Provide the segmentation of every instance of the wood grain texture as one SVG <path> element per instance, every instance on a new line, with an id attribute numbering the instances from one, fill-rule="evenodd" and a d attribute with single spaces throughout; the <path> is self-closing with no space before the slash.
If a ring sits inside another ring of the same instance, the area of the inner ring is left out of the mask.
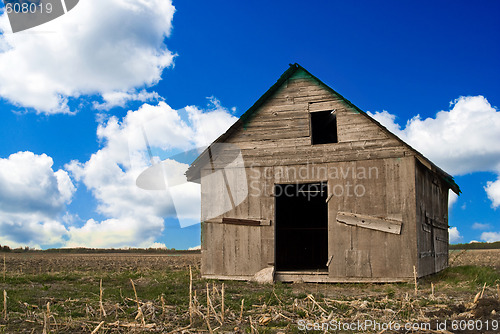
<path id="1" fill-rule="evenodd" d="M 388 233 L 396 234 L 400 235 L 401 231 L 402 222 L 397 220 L 389 219 L 381 217 L 377 217 L 352 213 L 342 212 L 337 212 L 337 222 L 344 223 L 344 224 L 353 226 L 375 230 Z"/>

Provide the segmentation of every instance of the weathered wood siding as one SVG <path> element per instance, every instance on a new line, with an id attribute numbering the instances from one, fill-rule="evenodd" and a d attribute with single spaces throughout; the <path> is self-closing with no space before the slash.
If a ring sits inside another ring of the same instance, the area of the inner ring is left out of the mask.
<path id="1" fill-rule="evenodd" d="M 364 195 L 359 197 L 333 196 L 329 202 L 329 222 L 330 226 L 329 251 L 334 257 L 329 268 L 330 277 L 335 278 L 348 277 L 371 278 L 402 278 L 413 277 L 413 265 L 416 264 L 415 206 L 414 183 L 414 157 L 391 158 L 378 160 L 338 163 L 334 165 L 343 168 L 355 164 L 356 168 L 366 169 L 374 167 L 378 169 L 378 176 L 367 179 L 355 179 L 350 177 L 338 180 L 330 180 L 329 187 L 333 192 L 335 187 L 340 189 L 348 183 L 363 187 L 366 191 Z M 398 220 L 402 222 L 400 234 L 396 234 L 343 224 L 337 221 L 337 212 L 350 212 Z"/>
<path id="2" fill-rule="evenodd" d="M 393 137 L 334 93 L 321 85 L 302 71 L 298 71 L 263 105 L 246 124 L 232 134 L 225 142 L 240 146 L 245 163 L 250 196 L 235 208 L 224 213 L 222 217 L 249 219 L 268 219 L 272 221 L 270 226 L 237 226 L 212 222 L 203 222 L 202 259 L 202 274 L 211 277 L 249 277 L 274 262 L 274 184 L 328 181 L 328 187 L 331 195 L 328 204 L 329 255 L 333 255 L 328 275 L 331 280 L 340 281 L 344 278 L 377 280 L 413 277 L 413 267 L 417 262 L 417 241 L 414 152 Z M 333 109 L 337 112 L 338 143 L 333 144 L 311 145 L 310 112 Z M 402 222 L 400 235 L 341 223 L 336 220 L 338 211 L 395 219 Z M 202 216 L 213 208 L 204 206 L 207 196 L 223 197 L 225 189 L 223 184 L 209 184 L 202 177 Z M 363 196 L 338 195 L 342 186 L 345 192 L 350 183 L 352 192 L 357 185 L 359 190 L 364 189 Z M 364 178 L 356 174 L 360 168 L 378 175 Z M 343 170 L 344 175 L 337 176 L 329 174 L 334 169 Z M 205 166 L 201 175 L 210 174 L 209 166 Z M 216 162 L 213 167 L 222 168 L 225 164 Z M 354 173 L 344 174 L 350 168 L 354 169 Z"/>
<path id="3" fill-rule="evenodd" d="M 268 220 L 272 222 L 268 225 L 252 226 L 226 224 L 218 222 L 214 219 L 202 222 L 202 274 L 210 277 L 237 276 L 243 278 L 254 275 L 258 271 L 274 263 L 274 216 L 274 197 L 272 197 L 273 181 L 272 173 L 274 168 L 246 168 L 249 194 L 245 200 L 234 208 L 217 217 Z M 209 207 L 207 203 L 219 203 L 223 201 L 214 201 L 212 197 L 221 198 L 227 194 L 226 186 L 222 183 L 212 184 L 205 182 L 208 178 L 202 177 L 202 217 L 212 217 L 213 208 Z M 201 172 L 203 176 L 213 171 L 206 169 Z"/>
<path id="4" fill-rule="evenodd" d="M 408 150 L 397 140 L 386 134 L 382 129 L 335 94 L 300 70 L 282 86 L 254 115 L 242 128 L 227 139 L 226 143 L 234 143 L 240 147 L 246 162 L 255 166 L 281 166 L 308 163 L 324 163 L 329 162 L 363 160 L 393 157 L 403 157 Z M 337 118 L 338 138 L 339 143 L 333 144 L 311 145 L 310 120 L 310 112 L 336 109 Z"/>
<path id="5" fill-rule="evenodd" d="M 419 260 L 418 275 L 423 276 L 431 274 L 445 269 L 448 265 L 448 186 L 436 175 L 422 164 L 416 160 L 416 192 L 417 204 L 416 213 L 418 244 L 418 254 Z"/>

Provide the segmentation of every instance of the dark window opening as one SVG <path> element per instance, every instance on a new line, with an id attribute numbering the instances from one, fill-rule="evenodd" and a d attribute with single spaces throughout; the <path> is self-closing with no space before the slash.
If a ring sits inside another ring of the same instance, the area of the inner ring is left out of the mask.
<path id="1" fill-rule="evenodd" d="M 312 112 L 310 113 L 311 117 L 312 143 L 313 145 L 317 144 L 338 143 L 337 128 L 337 123 L 335 110 L 328 110 L 324 111 Z"/>
<path id="2" fill-rule="evenodd" d="M 297 270 L 326 270 L 328 257 L 328 213 L 326 200 L 328 195 L 326 183 L 310 183 L 308 184 L 284 184 L 275 186 L 276 210 L 276 270 L 286 271 Z"/>

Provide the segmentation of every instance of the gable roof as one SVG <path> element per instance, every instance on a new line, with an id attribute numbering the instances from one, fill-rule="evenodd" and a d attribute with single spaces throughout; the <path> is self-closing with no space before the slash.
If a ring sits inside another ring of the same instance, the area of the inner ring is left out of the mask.
<path id="1" fill-rule="evenodd" d="M 437 166 L 411 146 L 389 130 L 376 120 L 370 116 L 323 82 L 297 63 L 288 65 L 290 66 L 271 87 L 224 133 L 215 140 L 211 145 L 215 143 L 222 143 L 241 127 L 245 128 L 247 123 L 251 120 L 258 110 L 282 85 L 298 71 L 301 70 L 308 74 L 314 80 L 324 88 L 332 93 L 336 95 L 351 107 L 374 123 L 378 125 L 384 133 L 398 141 L 414 153 L 416 158 L 426 167 L 440 176 L 456 194 L 460 194 L 461 190 L 454 180 L 453 177 Z M 201 153 L 195 161 L 191 164 L 186 173 L 188 181 L 198 180 L 200 177 L 200 169 L 208 160 L 208 148 Z"/>

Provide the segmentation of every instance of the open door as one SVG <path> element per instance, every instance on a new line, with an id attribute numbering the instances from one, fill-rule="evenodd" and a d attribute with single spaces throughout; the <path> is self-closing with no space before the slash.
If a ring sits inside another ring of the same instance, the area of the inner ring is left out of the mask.
<path id="1" fill-rule="evenodd" d="M 276 267 L 277 271 L 327 270 L 328 252 L 328 212 L 326 200 L 328 195 L 327 183 L 308 183 L 306 184 L 283 184 L 275 186 L 276 214 L 276 229 L 275 233 L 276 243 Z"/>

